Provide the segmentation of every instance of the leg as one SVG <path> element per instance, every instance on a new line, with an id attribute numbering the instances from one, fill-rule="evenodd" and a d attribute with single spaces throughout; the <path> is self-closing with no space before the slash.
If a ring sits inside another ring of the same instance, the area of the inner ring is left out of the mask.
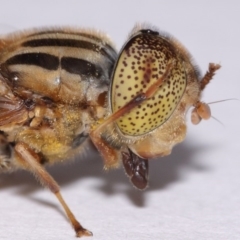
<path id="1" fill-rule="evenodd" d="M 6 171 L 11 172 L 9 171 L 14 170 L 14 164 L 13 166 L 11 159 L 12 161 L 12 155 L 13 147 L 8 143 L 6 135 L 2 132 L 0 130 L 0 171 Z"/>
<path id="2" fill-rule="evenodd" d="M 17 160 L 24 168 L 25 169 L 33 173 L 43 186 L 47 187 L 52 193 L 54 193 L 63 207 L 76 233 L 77 237 L 86 236 L 91 236 L 92 234 L 91 232 L 83 228 L 79 222 L 78 222 L 69 208 L 65 202 L 61 195 L 59 186 L 53 178 L 46 171 L 39 162 L 40 159 L 38 155 L 30 149 L 29 149 L 27 145 L 22 143 L 18 143 L 15 147 L 16 154 Z"/>

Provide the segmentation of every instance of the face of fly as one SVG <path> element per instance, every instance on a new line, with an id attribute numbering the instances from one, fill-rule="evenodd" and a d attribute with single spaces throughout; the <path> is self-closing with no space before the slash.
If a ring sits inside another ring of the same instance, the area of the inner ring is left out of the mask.
<path id="1" fill-rule="evenodd" d="M 186 121 L 185 117 L 186 113 L 190 107 L 194 107 L 193 114 L 199 118 L 208 119 L 211 113 L 207 111 L 208 106 L 200 101 L 202 91 L 204 87 L 210 80 L 216 70 L 221 66 L 210 64 L 208 73 L 202 78 L 190 57 L 186 49 L 176 40 L 169 36 L 150 29 L 136 29 L 121 50 L 113 71 L 109 97 L 109 116 L 90 133 L 92 140 L 104 158 L 106 168 L 117 166 L 121 160 L 127 174 L 135 186 L 141 189 L 147 186 L 148 177 L 147 170 L 149 165 L 145 162 L 149 159 L 170 154 L 174 146 L 184 140 L 186 133 Z"/>

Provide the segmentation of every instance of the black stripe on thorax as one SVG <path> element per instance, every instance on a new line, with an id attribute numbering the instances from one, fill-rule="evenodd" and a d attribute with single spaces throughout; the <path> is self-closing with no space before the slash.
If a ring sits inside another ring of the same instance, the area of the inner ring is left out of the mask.
<path id="1" fill-rule="evenodd" d="M 5 63 L 8 65 L 15 65 L 19 64 L 32 65 L 38 66 L 48 70 L 57 70 L 59 66 L 59 58 L 55 56 L 49 54 L 43 53 L 25 53 L 17 55 L 16 55 L 8 59 Z"/>
<path id="2" fill-rule="evenodd" d="M 101 67 L 86 60 L 77 58 L 69 57 L 62 57 L 60 61 L 58 57 L 49 54 L 43 53 L 24 53 L 22 54 L 16 55 L 6 61 L 5 64 L 10 65 L 32 65 L 40 67 L 44 69 L 51 70 L 56 70 L 60 67 L 58 66 L 61 65 L 61 68 L 70 73 L 75 74 L 76 74 L 87 77 L 85 79 L 89 78 L 90 77 L 94 78 L 99 79 L 104 75 L 103 69 Z"/>
<path id="3" fill-rule="evenodd" d="M 95 35 L 90 34 L 82 32 L 69 32 L 59 29 L 54 29 L 56 30 L 52 30 L 40 31 L 36 33 L 34 33 L 30 35 L 27 36 L 30 37 L 34 37 L 49 34 L 63 34 L 67 36 L 70 35 L 68 36 L 76 35 L 74 36 L 89 38 L 87 39 L 93 40 L 101 44 L 103 44 L 103 39 Z M 115 53 L 115 49 L 109 44 L 107 44 L 104 40 L 105 47 L 111 51 L 113 53 Z"/>
<path id="4" fill-rule="evenodd" d="M 61 65 L 62 69 L 63 69 L 70 73 L 81 75 L 89 77 L 101 78 L 103 74 L 103 71 L 101 67 L 88 61 L 81 59 L 69 57 L 63 57 L 61 60 Z"/>
<path id="5" fill-rule="evenodd" d="M 51 38 L 44 38 L 42 39 L 35 39 L 24 42 L 22 44 L 23 47 L 55 47 L 70 47 L 81 48 L 90 50 L 100 53 L 108 58 L 112 61 L 116 60 L 112 58 L 111 54 L 110 54 L 103 48 L 93 43 L 87 41 L 81 40 L 71 39 Z M 112 48 L 113 53 L 115 53 L 115 52 Z"/>
<path id="6" fill-rule="evenodd" d="M 83 37 L 93 40 L 97 42 L 102 43 L 102 39 L 101 38 L 94 35 L 88 34 L 89 33 L 79 32 L 70 32 L 72 31 L 68 32 L 60 29 L 54 29 L 56 30 L 51 30 L 41 31 L 28 35 L 28 37 L 45 35 L 48 34 L 63 34 L 67 36 L 68 35 L 73 35 L 81 37 Z M 111 47 L 110 44 L 109 47 Z"/>

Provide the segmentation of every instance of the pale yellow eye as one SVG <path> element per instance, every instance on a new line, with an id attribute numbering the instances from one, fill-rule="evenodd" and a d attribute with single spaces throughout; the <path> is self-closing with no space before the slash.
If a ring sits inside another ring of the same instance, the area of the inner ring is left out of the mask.
<path id="1" fill-rule="evenodd" d="M 176 108 L 184 93 L 187 82 L 184 63 L 180 58 L 169 41 L 155 32 L 147 31 L 143 31 L 129 40 L 122 50 L 113 75 L 113 80 L 111 88 L 111 107 L 113 113 L 122 108 L 140 93 L 144 93 L 159 79 L 163 76 L 169 63 L 174 62 L 174 65 L 169 75 L 164 79 L 162 84 L 156 92 L 154 96 L 140 104 L 119 118 L 116 123 L 121 132 L 126 135 L 136 136 L 148 133 L 161 125 L 168 120 Z"/>

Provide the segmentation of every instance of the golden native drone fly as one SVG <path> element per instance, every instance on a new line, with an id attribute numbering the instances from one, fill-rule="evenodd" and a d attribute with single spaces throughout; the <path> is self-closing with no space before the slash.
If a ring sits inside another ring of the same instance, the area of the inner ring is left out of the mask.
<path id="1" fill-rule="evenodd" d="M 115 50 L 112 43 L 106 36 L 95 31 L 62 28 L 48 29 L 42 29 L 9 35 L 0 39 L 0 170 L 9 172 L 18 169 L 23 169 L 33 173 L 43 186 L 47 187 L 57 197 L 64 209 L 78 237 L 92 235 L 92 233 L 81 226 L 68 207 L 61 195 L 59 186 L 44 168 L 44 164 L 51 164 L 64 161 L 79 153 L 85 140 L 89 137 L 102 155 L 106 169 L 117 166 L 122 162 L 126 172 L 134 186 L 139 189 L 145 189 L 148 183 L 148 159 L 159 156 L 164 156 L 170 154 L 173 146 L 184 140 L 186 132 L 185 114 L 189 108 L 193 106 L 192 121 L 195 125 L 202 119 L 207 119 L 211 116 L 209 107 L 200 100 L 202 91 L 212 78 L 219 65 L 210 64 L 208 72 L 202 78 L 194 65 L 189 54 L 179 42 L 171 37 L 151 29 L 136 27 L 118 55 Z"/>

